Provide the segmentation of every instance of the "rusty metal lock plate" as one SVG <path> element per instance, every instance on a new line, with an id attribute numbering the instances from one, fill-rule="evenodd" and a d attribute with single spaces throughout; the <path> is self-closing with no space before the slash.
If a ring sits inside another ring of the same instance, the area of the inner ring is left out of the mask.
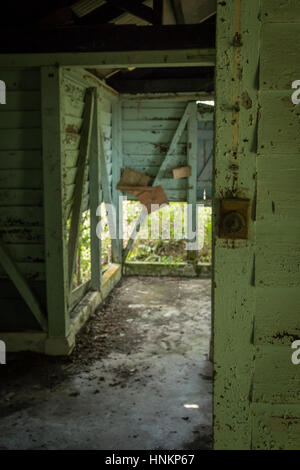
<path id="1" fill-rule="evenodd" d="M 250 214 L 250 200 L 240 199 L 224 199 L 220 201 L 220 213 L 219 236 L 220 238 L 229 239 L 248 239 L 249 220 Z"/>

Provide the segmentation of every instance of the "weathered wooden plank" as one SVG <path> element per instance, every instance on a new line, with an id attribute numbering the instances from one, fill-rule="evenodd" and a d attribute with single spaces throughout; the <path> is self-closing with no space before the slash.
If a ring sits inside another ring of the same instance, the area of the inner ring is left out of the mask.
<path id="1" fill-rule="evenodd" d="M 0 189 L 0 198 L 2 206 L 43 206 L 43 194 L 42 190 L 37 189 L 31 190 L 33 189 Z"/>
<path id="2" fill-rule="evenodd" d="M 112 113 L 111 111 L 107 112 L 102 109 L 100 110 L 101 116 L 101 121 L 103 126 L 106 125 L 111 126 L 112 122 Z"/>
<path id="3" fill-rule="evenodd" d="M 197 209 L 196 205 L 197 199 L 197 159 L 198 155 L 197 148 L 198 141 L 197 128 L 197 107 L 196 103 L 190 103 L 191 113 L 187 125 L 188 142 L 187 145 L 187 163 L 191 171 L 191 173 L 187 180 L 179 180 L 186 184 L 187 190 L 188 212 L 187 221 L 188 237 L 187 249 L 188 251 L 187 256 L 189 260 L 195 260 L 197 257 L 197 250 L 194 245 L 197 239 L 196 232 L 197 234 Z"/>
<path id="4" fill-rule="evenodd" d="M 35 91 L 7 91 L 7 102 L 5 106 L 0 108 L 0 112 L 3 112 L 17 110 L 21 111 L 26 110 L 40 110 L 41 106 L 41 102 L 40 91 L 39 90 Z"/>
<path id="5" fill-rule="evenodd" d="M 154 121 L 163 119 L 173 121 L 179 121 L 182 115 L 183 111 L 183 107 L 177 108 L 172 108 L 170 102 L 168 108 L 145 108 L 139 107 L 138 103 L 135 108 L 123 108 L 123 119 L 126 121 L 135 120 L 133 121 L 140 120 L 147 120 Z"/>
<path id="6" fill-rule="evenodd" d="M 131 130 L 142 130 L 146 131 L 159 130 L 176 130 L 179 123 L 179 119 L 168 120 L 168 119 L 145 120 L 141 119 L 142 120 L 123 120 L 122 127 L 124 131 Z"/>
<path id="7" fill-rule="evenodd" d="M 64 179 L 64 145 L 62 135 L 64 126 L 63 117 L 65 111 L 60 89 L 61 83 L 61 69 L 54 67 L 43 67 L 41 71 L 42 95 L 42 118 L 43 140 L 43 160 L 44 194 L 45 236 L 47 294 L 48 329 L 50 337 L 64 337 L 68 334 L 70 321 L 67 303 L 67 286 L 68 276 L 66 236 L 66 217 Z"/>
<path id="8" fill-rule="evenodd" d="M 64 107 L 66 111 L 65 115 L 70 117 L 81 118 L 82 118 L 84 107 L 84 101 L 74 99 L 68 95 L 64 95 L 63 98 Z"/>
<path id="9" fill-rule="evenodd" d="M 39 91 L 40 89 L 40 71 L 38 67 L 33 69 L 19 68 L 14 67 L 10 69 L 6 68 L 1 68 L 1 79 L 5 82 L 7 90 L 12 91 L 34 91 L 32 90 Z"/>
<path id="10" fill-rule="evenodd" d="M 45 263 L 21 262 L 17 262 L 16 265 L 21 274 L 27 281 L 31 280 L 40 281 L 45 281 Z M 3 279 L 7 279 L 8 277 L 6 270 L 3 268 L 1 264 L 0 265 L 0 278 Z M 24 306 L 24 301 L 23 304 Z"/>
<path id="11" fill-rule="evenodd" d="M 123 167 L 131 167 L 136 169 L 141 172 L 147 172 L 147 170 L 155 172 L 155 175 L 163 160 L 163 155 L 132 155 L 124 154 L 123 163 Z M 185 166 L 187 163 L 187 154 L 173 154 L 171 162 L 173 167 Z"/>
<path id="12" fill-rule="evenodd" d="M 121 169 L 123 165 L 122 144 L 122 110 L 121 103 L 119 102 L 113 104 L 112 111 L 112 163 L 113 161 L 112 170 L 112 201 L 114 205 L 116 213 L 116 235 L 118 238 L 119 243 L 112 246 L 112 253 L 113 263 L 122 264 L 123 234 L 123 210 L 122 193 L 116 187 L 121 177 Z"/>
<path id="13" fill-rule="evenodd" d="M 277 244 L 270 238 L 269 243 L 264 244 L 260 243 L 256 250 L 255 265 L 255 286 L 280 287 L 293 287 L 300 286 L 299 266 L 300 264 L 300 244 L 294 245 L 296 244 L 281 243 Z"/>
<path id="14" fill-rule="evenodd" d="M 164 156 L 168 149 L 168 145 L 164 143 L 165 144 L 158 144 L 139 142 L 141 143 L 136 143 L 130 142 L 132 143 L 123 142 L 123 147 L 124 157 L 127 155 L 148 155 L 152 156 L 159 155 Z M 186 154 L 186 143 L 178 143 L 174 156 L 178 154 Z"/>
<path id="15" fill-rule="evenodd" d="M 299 405 L 285 404 L 262 404 L 258 403 L 252 405 L 253 413 L 253 428 L 252 445 L 254 450 L 299 450 L 300 428 L 300 409 Z"/>
<path id="16" fill-rule="evenodd" d="M 102 118 L 102 113 L 110 113 L 111 115 L 112 109 L 112 104 L 110 100 L 104 97 L 103 90 L 102 86 L 101 88 L 101 95 L 99 95 L 99 97 L 100 105 L 98 110 L 100 114 L 100 118 Z"/>
<path id="17" fill-rule="evenodd" d="M 75 182 L 78 170 L 78 167 L 74 167 L 76 168 L 68 168 L 65 177 L 65 182 L 66 186 L 68 186 L 74 184 L 75 184 Z M 87 177 L 87 175 L 86 174 L 85 177 L 85 181 Z"/>
<path id="18" fill-rule="evenodd" d="M 291 91 L 264 91 L 260 93 L 261 112 L 260 123 L 258 131 L 258 148 L 259 154 L 267 157 L 277 154 L 298 155 L 300 148 L 300 138 L 298 130 L 300 123 L 300 114 L 299 107 L 294 105 L 291 100 Z"/>
<path id="19" fill-rule="evenodd" d="M 73 101 L 80 101 L 84 102 L 85 96 L 86 86 L 85 86 L 77 81 L 71 79 L 71 77 L 65 73 L 63 74 L 62 87 L 62 92 L 64 96 L 68 96 Z M 66 113 L 68 110 L 68 108 L 66 108 Z"/>
<path id="20" fill-rule="evenodd" d="M 288 222 L 289 218 L 297 217 L 299 213 L 300 195 L 300 188 L 299 184 L 300 176 L 300 159 L 295 155 L 285 154 L 283 159 L 281 154 L 270 157 L 262 157 L 258 159 L 258 190 L 257 217 L 259 221 L 263 222 L 265 217 L 272 223 L 272 218 L 283 217 L 286 223 L 286 231 L 289 231 Z"/>
<path id="21" fill-rule="evenodd" d="M 40 128 L 41 124 L 41 116 L 40 111 L 28 111 L 7 111 L 5 115 L 5 119 L 0 119 L 0 129 L 10 129 L 31 128 Z"/>
<path id="22" fill-rule="evenodd" d="M 257 96 L 257 73 L 259 60 L 260 26 L 259 16 L 261 3 L 257 0 L 249 2 L 236 0 L 231 2 L 217 2 L 217 45 L 215 121 L 216 125 L 215 146 L 214 207 L 215 216 L 214 220 L 215 245 L 214 250 L 213 296 L 214 386 L 214 449 L 251 449 L 251 417 L 250 396 L 254 363 L 251 341 L 255 308 L 255 290 L 252 285 L 254 246 L 254 223 L 250 221 L 249 240 L 239 240 L 234 242 L 218 238 L 218 227 L 220 222 L 218 206 L 219 200 L 228 197 L 241 197 L 253 200 L 255 195 L 256 149 L 253 145 L 256 136 Z M 251 100 L 245 102 L 245 90 Z"/>
<path id="23" fill-rule="evenodd" d="M 10 169 L 6 170 L 4 169 L 0 169 L 0 188 L 19 188 L 38 189 L 42 188 L 43 181 L 42 176 L 42 169 Z"/>
<path id="24" fill-rule="evenodd" d="M 124 166 L 131 167 L 133 167 L 135 170 L 145 174 L 153 178 L 157 175 L 160 165 L 158 164 L 155 166 L 140 166 L 141 162 L 136 162 L 140 164 L 140 165 L 135 164 L 134 166 L 130 160 L 129 160 L 127 165 L 126 166 L 124 162 Z M 173 168 L 170 168 L 165 170 L 164 174 L 164 178 L 169 179 L 169 178 L 173 178 L 172 169 Z M 174 161 L 172 161 L 172 166 L 173 164 L 175 169 L 176 165 L 174 163 Z M 162 159 L 161 158 L 160 164 L 162 163 Z"/>
<path id="25" fill-rule="evenodd" d="M 181 179 L 165 178 L 165 177 L 160 179 L 160 184 L 163 186 L 164 190 L 181 190 L 185 189 L 186 190 L 191 187 L 188 179 Z M 193 190 L 196 189 L 194 185 Z"/>
<path id="26" fill-rule="evenodd" d="M 75 184 L 69 184 L 71 185 L 66 185 L 65 192 L 65 196 L 66 204 L 69 204 L 73 202 L 74 191 L 75 189 Z M 83 195 L 85 196 L 88 194 L 89 190 L 89 184 L 90 183 L 86 182 L 84 188 L 84 190 Z"/>
<path id="27" fill-rule="evenodd" d="M 285 250 L 285 246 L 294 245 L 298 250 L 300 241 L 299 239 L 300 227 L 300 221 L 294 217 L 284 217 L 286 216 L 275 212 L 276 213 L 269 216 L 267 212 L 265 216 L 261 213 L 257 219 L 256 227 L 257 243 L 268 246 L 271 243 L 281 251 Z"/>
<path id="28" fill-rule="evenodd" d="M 38 169 L 42 167 L 42 154 L 41 150 L 0 150 L 0 169 L 14 169 L 12 168 L 21 169 Z"/>
<path id="29" fill-rule="evenodd" d="M 82 121 L 83 123 L 82 117 L 77 117 L 70 115 L 66 114 L 65 117 L 64 121 L 65 123 L 65 131 L 66 133 L 75 134 L 80 134 L 80 132 L 82 125 Z"/>
<path id="30" fill-rule="evenodd" d="M 170 203 L 171 202 L 187 202 L 187 193 L 186 189 L 182 190 L 183 189 L 175 189 L 173 190 L 167 189 L 166 188 L 165 193 Z M 130 200 L 135 200 L 136 202 L 137 198 L 135 197 L 130 195 L 126 195 L 127 199 Z"/>
<path id="31" fill-rule="evenodd" d="M 215 62 L 215 49 L 180 49 L 178 50 L 135 51 L 117 52 L 86 52 L 66 53 L 62 52 L 58 53 L 48 53 L 8 54 L 0 54 L 0 61 L 3 66 L 8 67 L 17 65 L 26 67 L 43 66 L 70 66 L 83 67 L 88 66 L 92 68 L 96 68 L 100 65 L 104 67 L 120 68 L 129 67 L 142 66 L 146 68 L 152 68 L 153 66 L 166 67 L 175 67 L 184 65 L 189 66 L 214 66 Z"/>
<path id="32" fill-rule="evenodd" d="M 23 129 L 0 129 L 0 140 L 2 149 L 9 150 L 14 150 L 41 149 L 41 130 L 38 128 L 25 128 Z"/>
<path id="33" fill-rule="evenodd" d="M 43 226 L 43 211 L 42 207 L 34 207 L 30 206 L 24 207 L 16 207 L 12 206 L 6 207 L 0 207 L 0 225 L 13 226 Z"/>
<path id="34" fill-rule="evenodd" d="M 29 244 L 17 243 L 19 244 L 14 243 L 14 244 L 10 243 L 5 246 L 5 249 L 7 253 L 15 262 L 30 263 L 30 262 L 35 263 L 43 263 L 45 260 L 45 252 L 43 244 Z"/>
<path id="35" fill-rule="evenodd" d="M 289 349 L 292 340 L 300 339 L 300 332 L 298 316 L 294 314 L 300 310 L 300 305 L 299 288 L 281 288 L 277 287 L 267 288 L 265 287 L 256 289 L 256 311 L 254 327 L 254 344 L 259 345 L 268 344 L 277 346 L 284 345 Z"/>
<path id="36" fill-rule="evenodd" d="M 17 265 L 13 260 L 11 256 L 8 252 L 3 242 L 0 240 L 0 254 L 1 264 L 13 282 L 23 298 L 26 303 L 29 307 L 38 322 L 44 331 L 47 331 L 47 323 L 45 315 L 42 311 L 38 301 L 24 276 L 22 274 Z"/>
<path id="37" fill-rule="evenodd" d="M 267 89 L 290 90 L 292 82 L 300 77 L 300 64 L 297 58 L 297 52 L 300 46 L 300 22 L 294 24 L 290 23 L 271 23 L 263 24 L 262 28 L 261 47 L 260 85 L 261 89 Z M 274 47 L 274 38 L 276 38 L 276 47 Z M 278 75 L 278 69 L 280 63 L 280 72 Z"/>
<path id="38" fill-rule="evenodd" d="M 271 22 L 286 23 L 300 23 L 300 6 L 298 0 L 288 0 L 282 1 L 266 0 L 262 0 L 261 9 L 261 17 L 262 21 L 267 23 Z"/>
<path id="39" fill-rule="evenodd" d="M 91 281 L 89 280 L 82 284 L 72 291 L 72 293 L 70 301 L 70 310 L 74 310 L 73 309 L 80 301 L 86 294 L 90 289 L 91 287 Z"/>
<path id="40" fill-rule="evenodd" d="M 100 137 L 100 160 L 101 180 L 101 184 L 103 195 L 103 200 L 109 208 L 113 206 L 112 191 L 112 183 L 113 175 L 108 175 L 108 167 L 107 163 L 105 145 L 105 141 L 103 136 L 101 118 L 101 113 L 99 113 L 98 117 L 100 125 L 99 127 Z M 118 254 L 121 250 L 120 246 L 120 242 L 116 229 L 116 217 L 110 212 L 107 213 L 111 216 L 108 217 L 110 237 L 111 237 L 112 249 L 117 259 Z M 102 99 L 99 105 L 101 109 Z"/>
<path id="41" fill-rule="evenodd" d="M 82 129 L 80 139 L 80 151 L 78 159 L 78 165 L 76 177 L 74 196 L 74 200 L 72 210 L 72 215 L 69 235 L 68 248 L 69 283 L 69 295 L 71 295 L 72 290 L 73 276 L 75 265 L 75 256 L 77 248 L 80 226 L 84 185 L 86 180 L 87 168 L 87 162 L 90 150 L 91 134 L 94 103 L 93 95 L 91 89 L 87 89 Z"/>
<path id="42" fill-rule="evenodd" d="M 98 214 L 97 210 L 101 203 L 99 191 L 101 184 L 100 159 L 100 123 L 98 120 L 99 113 L 98 108 L 99 104 L 98 95 L 98 90 L 94 88 L 93 93 L 94 106 L 92 119 L 91 142 L 89 162 L 89 179 L 90 183 L 89 187 L 90 207 L 90 218 L 91 256 L 91 288 L 96 291 L 100 291 L 101 289 L 102 278 L 101 257 L 101 237 L 97 237 L 97 225 L 99 222 Z"/>
<path id="43" fill-rule="evenodd" d="M 183 102 L 166 97 L 166 96 L 162 99 L 156 99 L 152 94 L 150 99 L 145 98 L 145 96 L 141 96 L 140 99 L 122 99 L 122 104 L 124 116 L 126 116 L 126 108 L 128 109 L 132 108 L 133 109 L 164 109 L 166 108 L 170 110 L 177 109 L 181 110 L 179 117 L 180 118 L 185 110 L 186 100 Z M 159 111 L 160 113 L 164 111 Z"/>
<path id="44" fill-rule="evenodd" d="M 0 235 L 2 239 L 5 244 L 14 243 L 23 243 L 21 244 L 29 243 L 27 244 L 33 243 L 37 243 L 41 244 L 44 243 L 44 227 L 31 227 L 17 226 L 19 225 L 13 226 L 0 226 Z"/>
<path id="45" fill-rule="evenodd" d="M 64 160 L 66 169 L 77 167 L 78 157 L 79 153 L 79 149 L 74 149 L 76 150 L 69 150 L 65 151 Z"/>
<path id="46" fill-rule="evenodd" d="M 208 159 L 201 169 L 200 174 L 198 174 L 197 179 L 199 181 L 212 181 L 213 167 L 213 153 L 211 153 Z"/>
<path id="47" fill-rule="evenodd" d="M 153 184 L 156 185 L 160 184 L 161 179 L 163 176 L 166 169 L 170 163 L 170 159 L 172 155 L 176 153 L 178 143 L 187 138 L 187 134 L 184 130 L 186 126 L 192 112 L 192 103 L 188 103 L 182 116 L 179 124 L 174 134 L 168 136 L 168 142 L 170 142 L 169 148 L 166 153 L 165 159 L 163 161 L 157 174 Z M 168 131 L 165 131 L 164 134 L 168 133 Z"/>
<path id="48" fill-rule="evenodd" d="M 291 348 L 292 338 L 289 345 L 283 345 L 279 346 L 269 345 L 256 346 L 254 349 L 255 359 L 255 369 L 253 387 L 253 401 L 263 403 L 299 403 L 300 399 L 299 374 L 298 368 L 291 362 L 291 357 L 294 350 Z"/>
<path id="49" fill-rule="evenodd" d="M 110 125 L 102 124 L 102 128 L 103 136 L 104 138 L 109 139 L 111 140 L 112 136 L 112 126 Z"/>
<path id="50" fill-rule="evenodd" d="M 65 150 L 66 150 L 66 152 L 72 151 L 79 150 L 80 144 L 80 136 L 79 134 L 63 133 L 62 137 Z"/>

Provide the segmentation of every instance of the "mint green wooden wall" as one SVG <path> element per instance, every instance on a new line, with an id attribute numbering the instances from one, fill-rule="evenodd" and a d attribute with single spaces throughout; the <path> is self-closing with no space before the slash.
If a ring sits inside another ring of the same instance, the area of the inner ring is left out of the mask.
<path id="1" fill-rule="evenodd" d="M 122 168 L 128 167 L 146 174 L 152 177 L 155 177 L 161 164 L 163 161 L 173 136 L 179 124 L 181 118 L 187 105 L 187 101 L 172 100 L 169 98 L 165 100 L 145 99 L 142 98 L 138 100 L 122 100 L 122 145 L 123 155 Z M 162 184 L 169 201 L 187 201 L 187 179 L 173 179 L 171 168 L 174 168 L 187 165 L 187 130 L 185 130 L 182 135 L 177 146 L 177 151 L 166 171 Z"/>
<path id="2" fill-rule="evenodd" d="M 74 192 L 80 141 L 80 131 L 82 124 L 82 119 L 86 89 L 90 86 L 96 86 L 96 84 L 88 80 L 84 80 L 83 76 L 90 76 L 87 72 L 82 71 L 72 72 L 64 69 L 63 73 L 62 90 L 62 107 L 64 115 L 65 129 L 64 142 L 65 154 L 66 176 L 65 180 L 66 186 L 66 202 L 71 210 Z M 112 183 L 112 114 L 113 96 L 102 87 L 99 80 L 98 84 L 99 92 L 99 122 L 101 122 L 102 131 L 104 139 L 104 145 L 110 188 Z M 87 173 L 83 210 L 87 210 L 89 205 L 89 170 Z"/>
<path id="3" fill-rule="evenodd" d="M 293 81 L 300 79 L 300 64 L 298 59 L 300 47 L 300 4 L 297 0 L 283 2 L 279 1 L 261 0 L 261 38 L 259 88 L 260 119 L 258 125 L 256 240 L 255 270 L 256 306 L 254 337 L 255 370 L 253 380 L 253 449 L 300 449 L 300 367 L 291 363 L 291 343 L 300 337 L 299 307 L 300 303 L 300 184 L 300 105 L 295 106 L 291 100 L 292 90 L 291 85 Z"/>
<path id="4" fill-rule="evenodd" d="M 43 208 L 42 144 L 41 131 L 41 99 L 40 68 L 7 68 L 0 69 L 1 79 L 5 81 L 7 88 L 7 105 L 0 105 L 0 233 L 7 250 L 19 267 L 21 273 L 25 275 L 41 304 L 45 308 L 45 272 Z M 1 322 L 0 327 L 2 331 L 7 330 L 17 331 L 24 328 L 40 329 L 40 327 L 19 293 L 7 276 L 0 264 L 0 300 Z"/>
<path id="5" fill-rule="evenodd" d="M 7 88 L 7 104 L 0 107 L 0 234 L 6 250 L 11 256 L 28 282 L 45 315 L 48 309 L 55 314 L 49 316 L 49 335 L 63 337 L 69 333 L 69 309 L 75 305 L 70 297 L 68 301 L 67 284 L 68 270 L 66 266 L 68 238 L 67 219 L 71 217 L 83 119 L 84 102 L 87 88 L 94 87 L 98 88 L 98 110 L 104 141 L 104 150 L 110 190 L 112 183 L 112 125 L 113 105 L 119 96 L 104 86 L 97 80 L 91 80 L 90 74 L 82 69 L 72 71 L 65 68 L 50 69 L 43 70 L 39 68 L 22 68 L 0 69 L 1 79 L 5 81 Z M 38 322 L 0 263 L 0 331 L 22 331 L 28 329 L 41 329 Z M 88 210 L 90 201 L 89 169 L 87 167 L 82 211 Z M 61 227 L 53 224 L 53 218 L 58 217 L 61 209 Z M 59 281 L 59 271 L 64 279 L 61 286 L 54 286 Z M 45 259 L 47 237 L 48 237 L 47 254 L 47 269 Z M 99 203 L 102 199 L 101 187 L 99 183 Z M 59 193 L 56 188 L 60 181 L 62 186 Z M 45 198 L 44 187 L 48 192 Z M 59 302 L 60 296 L 66 299 Z M 45 228 L 45 212 L 47 220 Z M 94 217 L 96 221 L 96 208 Z"/>
<path id="6" fill-rule="evenodd" d="M 122 159 L 120 164 L 122 168 L 129 167 L 153 177 L 155 177 L 168 149 L 172 138 L 178 126 L 188 102 L 189 101 L 179 97 L 173 99 L 167 95 L 156 100 L 154 94 L 151 98 L 141 96 L 137 99 L 121 99 L 122 149 Z M 214 108 L 210 106 L 200 106 L 197 115 L 198 124 L 197 167 L 197 199 L 202 200 L 205 189 L 207 199 L 211 199 L 212 191 L 212 171 L 214 134 L 213 125 L 213 114 Z M 174 180 L 172 174 L 172 168 L 188 165 L 187 147 L 188 143 L 188 131 L 186 127 L 177 146 L 177 150 L 169 164 L 162 183 L 169 201 L 187 201 L 187 180 Z M 190 101 L 194 100 L 191 95 Z"/>
<path id="7" fill-rule="evenodd" d="M 300 78 L 300 65 L 297 59 L 300 43 L 300 5 L 298 1 L 263 0 L 259 1 L 235 0 L 231 2 L 219 2 L 217 26 L 215 195 L 215 235 L 213 292 L 214 302 L 214 445 L 216 449 L 299 449 L 300 437 L 300 368 L 291 362 L 291 343 L 299 338 L 300 270 L 299 179 L 300 175 L 299 154 L 300 149 L 299 118 L 300 110 L 291 102 L 292 82 Z M 251 203 L 249 240 L 226 240 L 218 238 L 219 200 L 227 197 L 249 198 Z"/>

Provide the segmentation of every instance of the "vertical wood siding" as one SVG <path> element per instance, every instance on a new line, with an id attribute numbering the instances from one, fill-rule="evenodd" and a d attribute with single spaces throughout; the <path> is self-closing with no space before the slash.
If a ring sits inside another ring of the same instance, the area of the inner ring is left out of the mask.
<path id="1" fill-rule="evenodd" d="M 291 83 L 300 78 L 300 65 L 297 59 L 300 43 L 300 13 L 299 2 L 294 0 L 285 2 L 262 0 L 262 15 L 260 85 L 259 99 L 260 105 L 260 115 L 258 131 L 257 188 L 257 238 L 255 272 L 255 281 L 257 296 L 254 337 L 255 351 L 255 369 L 253 389 L 253 410 L 254 414 L 253 447 L 257 449 L 299 449 L 300 431 L 300 396 L 299 387 L 300 367 L 291 363 L 291 342 L 300 338 L 299 315 L 300 293 L 300 226 L 299 217 L 300 195 L 300 136 L 299 132 L 300 118 L 300 108 L 292 103 L 291 98 L 292 92 Z"/>
<path id="2" fill-rule="evenodd" d="M 44 279 L 45 275 L 44 250 L 42 168 L 40 69 L 30 69 L 13 68 L 15 69 L 1 69 L 1 79 L 5 81 L 7 89 L 7 105 L 0 105 L 0 231 L 1 237 L 13 259 L 29 281 L 32 288 L 43 306 L 45 302 L 45 286 Z M 0 307 L 1 313 L 0 330 L 15 330 L 26 328 L 40 328 L 29 309 L 13 284 L 8 278 L 0 262 Z"/>

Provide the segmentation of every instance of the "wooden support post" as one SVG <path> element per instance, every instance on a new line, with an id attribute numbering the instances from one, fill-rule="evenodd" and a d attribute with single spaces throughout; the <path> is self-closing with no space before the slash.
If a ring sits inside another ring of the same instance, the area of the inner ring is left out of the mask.
<path id="1" fill-rule="evenodd" d="M 76 254 L 82 214 L 82 206 L 84 186 L 86 181 L 87 163 L 90 147 L 93 112 L 94 101 L 93 96 L 93 91 L 90 87 L 86 92 L 82 131 L 81 129 L 80 147 L 77 166 L 77 171 L 74 192 L 74 199 L 72 209 L 72 215 L 70 229 L 68 249 L 69 263 L 68 262 L 69 270 L 69 295 L 72 291 L 73 274 L 74 274 Z"/>
<path id="2" fill-rule="evenodd" d="M 122 133 L 121 110 L 121 102 L 120 101 L 113 103 L 112 110 L 112 200 L 116 213 L 116 234 L 118 241 L 118 245 L 113 245 L 112 256 L 112 260 L 114 263 L 121 264 L 122 262 L 123 234 L 123 224 L 122 191 L 117 190 L 116 186 L 121 178 L 122 160 Z"/>
<path id="3" fill-rule="evenodd" d="M 116 213 L 114 209 L 112 198 L 112 194 L 108 175 L 105 150 L 101 119 L 101 115 L 100 111 L 98 116 L 99 122 L 100 146 L 100 158 L 101 178 L 103 197 L 108 213 L 108 218 L 109 230 L 111 239 L 112 247 L 112 251 L 116 257 L 119 251 L 119 245 L 118 234 L 116 228 Z M 101 101 L 100 104 L 101 107 Z"/>
<path id="4" fill-rule="evenodd" d="M 191 261 L 196 261 L 198 252 L 196 247 L 197 243 L 197 166 L 197 145 L 198 141 L 197 130 L 197 105 L 196 102 L 190 103 L 191 111 L 188 122 L 187 128 L 188 132 L 187 155 L 187 160 L 188 164 L 191 169 L 191 174 L 188 180 L 187 200 L 188 204 L 187 223 L 188 232 L 187 253 L 187 259 Z M 190 238 L 193 233 L 194 235 Z"/>
<path id="5" fill-rule="evenodd" d="M 67 298 L 68 274 L 66 237 L 66 223 L 64 185 L 64 174 L 65 170 L 63 159 L 64 151 L 62 138 L 63 128 L 63 113 L 60 93 L 61 75 L 61 69 L 54 66 L 45 66 L 41 71 L 42 123 L 43 166 L 44 194 L 44 216 L 45 238 L 46 268 L 47 304 L 48 320 L 48 333 L 50 337 L 65 337 L 69 330 L 69 316 Z"/>
<path id="6" fill-rule="evenodd" d="M 255 446 L 255 437 L 259 436 L 259 448 L 274 447 L 274 435 L 271 431 L 273 426 L 276 431 L 276 439 L 284 429 L 292 433 L 287 422 L 280 421 L 276 411 L 272 422 L 264 387 L 260 398 L 266 418 L 252 414 L 259 400 L 255 395 L 256 382 L 253 374 L 257 365 L 262 372 L 269 373 L 269 364 L 289 364 L 285 355 L 268 356 L 268 361 L 261 362 L 262 353 L 254 343 L 256 322 L 267 314 L 266 309 L 256 310 L 256 297 L 259 287 L 254 285 L 257 269 L 255 262 L 255 254 L 259 253 L 256 238 L 257 223 L 252 215 L 249 220 L 249 240 L 228 240 L 218 237 L 221 220 L 220 201 L 227 197 L 247 199 L 256 207 L 257 161 L 269 158 L 269 154 L 257 156 L 257 140 L 259 108 L 258 73 L 261 56 L 261 2 L 257 0 L 249 1 L 217 2 L 217 44 L 215 135 L 214 186 L 213 209 L 213 279 L 212 286 L 214 365 L 214 450 L 250 450 Z M 268 301 L 268 312 L 272 312 L 274 324 L 280 321 L 279 311 L 272 301 Z M 268 49 L 268 55 L 276 56 L 276 37 L 274 35 L 272 49 Z M 272 241 L 264 221 L 262 221 L 264 233 L 268 242 Z M 274 401 L 284 403 L 286 397 L 278 393 Z M 276 378 L 282 377 L 279 366 L 276 370 Z M 269 427 L 263 419 L 268 419 L 273 423 Z M 250 105 L 243 105 L 246 96 Z M 269 300 L 271 293 L 265 293 L 265 298 Z M 278 440 L 279 447 L 287 448 Z M 286 382 L 283 389 L 288 390 Z M 268 264 L 267 258 L 263 257 L 264 261 Z M 283 350 L 287 346 L 280 346 Z M 272 343 L 269 348 L 275 347 Z"/>
<path id="7" fill-rule="evenodd" d="M 28 283 L 26 279 L 20 271 L 17 265 L 8 252 L 4 244 L 0 241 L 0 254 L 1 264 L 16 287 L 38 322 L 44 331 L 47 331 L 48 327 L 46 318 L 42 311 L 38 301 L 35 296 Z"/>
<path id="8" fill-rule="evenodd" d="M 175 153 L 177 145 L 184 129 L 190 116 L 192 103 L 188 103 L 183 115 L 171 141 L 169 148 L 163 161 L 154 180 L 152 185 L 155 186 L 159 185 L 161 180 L 163 177 L 171 156 Z M 133 231 L 129 239 L 126 247 L 123 252 L 123 262 L 125 262 L 128 255 L 133 245 L 136 235 L 139 231 L 142 225 L 145 218 L 146 218 L 148 213 L 146 209 L 143 207 Z"/>
<path id="9" fill-rule="evenodd" d="M 98 222 L 96 214 L 98 208 L 101 203 L 101 199 L 100 195 L 101 191 L 100 153 L 100 143 L 99 122 L 98 115 L 99 117 L 98 100 L 98 90 L 96 87 L 93 91 L 94 109 L 93 116 L 91 142 L 89 169 L 89 171 L 90 216 L 91 258 L 91 286 L 92 290 L 99 291 L 101 290 L 102 275 L 101 258 L 101 239 L 97 235 L 96 230 Z"/>

